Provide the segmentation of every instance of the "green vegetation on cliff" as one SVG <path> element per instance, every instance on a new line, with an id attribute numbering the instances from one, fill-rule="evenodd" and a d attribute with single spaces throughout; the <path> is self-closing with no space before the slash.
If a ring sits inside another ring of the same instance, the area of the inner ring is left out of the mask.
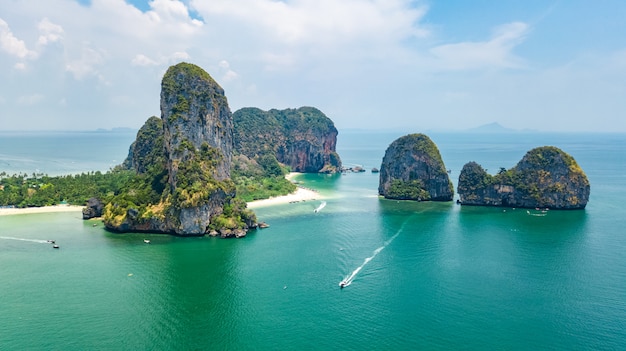
<path id="1" fill-rule="evenodd" d="M 386 198 L 393 199 L 424 201 L 451 201 L 454 192 L 452 183 L 449 178 L 438 148 L 428 136 L 420 133 L 404 135 L 392 142 L 386 151 L 381 166 L 379 184 L 379 194 Z"/>
<path id="2" fill-rule="evenodd" d="M 429 192 L 425 188 L 424 183 L 420 179 L 416 179 L 405 181 L 399 179 L 392 180 L 389 188 L 384 197 L 391 199 L 406 200 L 413 200 L 426 201 L 430 200 L 430 196 Z"/>
<path id="3" fill-rule="evenodd" d="M 160 169 L 165 169 L 165 160 L 163 138 L 163 123 L 161 119 L 155 116 L 151 116 L 139 130 L 137 134 L 136 139 L 131 145 L 129 149 L 129 155 L 123 163 L 121 167 L 129 170 L 133 169 L 139 173 L 146 173 L 152 167 L 156 167 Z"/>
<path id="4" fill-rule="evenodd" d="M 161 125 L 150 119 L 140 131 L 129 156 L 133 161 L 150 158 L 153 164 L 142 173 L 137 166 L 141 162 L 132 162 L 137 174 L 128 182 L 124 192 L 110 200 L 104 211 L 104 221 L 107 228 L 117 231 L 157 231 L 188 235 L 206 234 L 211 229 L 223 230 L 240 229 L 245 230 L 257 224 L 254 213 L 246 209 L 245 202 L 235 198 L 236 188 L 230 177 L 232 150 L 232 116 L 223 89 L 200 67 L 186 62 L 169 67 L 162 80 L 161 87 Z M 149 133 L 155 141 L 162 135 L 162 143 L 143 141 Z M 138 150 L 137 145 L 147 145 L 145 149 Z"/>
<path id="5" fill-rule="evenodd" d="M 530 150 L 515 167 L 508 170 L 502 167 L 497 175 L 489 175 L 481 166 L 474 162 L 467 163 L 461 171 L 458 188 L 462 203 L 474 205 L 486 205 L 524 207 L 577 208 L 584 208 L 588 200 L 589 194 L 589 183 L 587 177 L 572 156 L 553 146 L 545 146 Z"/>
<path id="6" fill-rule="evenodd" d="M 257 108 L 242 108 L 233 114 L 234 127 L 233 132 L 234 154 L 241 154 L 253 159 L 269 154 L 273 155 L 279 162 L 298 172 L 326 172 L 331 173 L 339 171 L 341 167 L 341 160 L 335 149 L 336 145 L 337 130 L 332 121 L 318 109 L 311 107 L 300 107 L 302 108 L 279 110 L 275 109 L 264 111 Z"/>

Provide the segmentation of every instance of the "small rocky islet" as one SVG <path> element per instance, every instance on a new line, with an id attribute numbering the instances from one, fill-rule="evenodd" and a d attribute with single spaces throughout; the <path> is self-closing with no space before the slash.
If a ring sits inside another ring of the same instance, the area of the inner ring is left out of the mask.
<path id="1" fill-rule="evenodd" d="M 429 137 L 423 134 L 409 134 L 395 140 L 386 150 L 380 170 L 378 193 L 388 199 L 424 201 L 451 201 L 454 194 L 453 185 L 449 177 L 437 146 Z"/>
<path id="2" fill-rule="evenodd" d="M 543 146 L 528 151 L 515 167 L 508 170 L 503 168 L 495 176 L 489 175 L 477 162 L 470 162 L 464 165 L 459 177 L 458 190 L 461 204 L 466 205 L 553 209 L 584 209 L 590 197 L 590 184 L 585 174 L 572 156 L 553 146 Z"/>
<path id="3" fill-rule="evenodd" d="M 544 146 L 531 149 L 514 168 L 507 170 L 503 168 L 496 176 L 489 175 L 476 161 L 465 164 L 460 174 L 458 183 L 459 203 L 463 205 L 555 209 L 584 209 L 589 199 L 590 191 L 590 184 L 584 172 L 572 156 L 554 146 Z M 451 201 L 454 193 L 446 169 L 436 145 L 425 134 L 410 134 L 394 140 L 387 149 L 381 166 L 379 182 L 379 194 L 388 199 L 424 201 Z"/>

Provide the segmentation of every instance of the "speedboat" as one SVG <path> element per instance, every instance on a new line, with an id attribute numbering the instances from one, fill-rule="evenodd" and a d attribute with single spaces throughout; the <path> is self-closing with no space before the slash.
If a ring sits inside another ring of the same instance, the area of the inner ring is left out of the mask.
<path id="1" fill-rule="evenodd" d="M 146 239 L 142 240 L 145 242 L 143 243 L 149 244 L 150 242 L 150 240 Z"/>
<path id="2" fill-rule="evenodd" d="M 50 243 L 54 244 L 55 242 L 55 240 L 47 240 L 48 243 Z"/>
<path id="3" fill-rule="evenodd" d="M 343 289 L 346 285 L 347 287 L 347 282 L 344 280 L 343 280 L 339 283 L 340 289 Z"/>

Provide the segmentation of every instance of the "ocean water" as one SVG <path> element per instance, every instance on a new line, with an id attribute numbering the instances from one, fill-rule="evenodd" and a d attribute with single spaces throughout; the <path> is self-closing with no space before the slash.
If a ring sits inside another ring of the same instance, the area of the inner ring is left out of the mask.
<path id="1" fill-rule="evenodd" d="M 502 135 L 432 134 L 455 185 L 464 162 L 476 161 L 491 172 L 514 166 L 530 148 L 552 144 L 571 154 L 587 174 L 591 184 L 591 199 L 583 211 L 550 211 L 545 215 L 521 209 L 462 207 L 452 203 L 418 203 L 383 200 L 377 197 L 378 174 L 302 175 L 298 179 L 322 194 L 327 205 L 315 214 L 322 199 L 257 209 L 257 216 L 271 225 L 242 239 L 188 238 L 160 235 L 107 233 L 99 222 L 81 221 L 79 213 L 0 216 L 0 350 L 121 350 L 223 350 L 457 350 L 624 350 L 626 342 L 626 216 L 621 203 L 626 196 L 626 136 L 617 134 L 570 134 L 526 133 Z M 107 170 L 113 160 L 124 160 L 131 138 L 113 133 L 101 138 L 98 158 L 85 151 L 70 157 L 63 148 L 77 141 L 64 135 L 65 143 L 53 142 L 45 149 L 37 146 L 38 140 L 56 136 L 29 136 L 31 152 L 6 146 L 3 133 L 0 161 L 29 160 L 44 172 L 70 171 Z M 403 133 L 339 132 L 338 151 L 345 164 L 379 168 L 386 147 Z M 54 251 L 46 240 L 54 238 L 61 248 Z M 350 285 L 339 290 L 338 282 L 350 277 Z"/>
<path id="2" fill-rule="evenodd" d="M 105 172 L 117 165 L 122 163 L 128 153 L 129 147 L 136 137 L 136 131 L 130 131 L 104 132 L 0 132 L 0 172 L 4 171 L 10 175 L 17 173 L 43 173 L 53 176 L 95 171 Z"/>

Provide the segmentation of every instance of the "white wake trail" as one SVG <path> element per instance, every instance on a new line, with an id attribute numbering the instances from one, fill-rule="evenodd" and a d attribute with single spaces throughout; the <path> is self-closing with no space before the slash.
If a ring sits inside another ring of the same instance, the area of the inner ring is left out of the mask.
<path id="1" fill-rule="evenodd" d="M 326 202 L 324 201 L 322 201 L 320 205 L 314 210 L 314 212 L 318 212 L 326 206 Z"/>
<path id="2" fill-rule="evenodd" d="M 363 268 L 366 265 L 380 253 L 384 249 L 403 231 L 406 221 L 402 225 L 398 232 L 391 237 L 391 238 L 384 242 L 382 246 L 373 251 L 372 256 L 366 258 L 362 264 L 354 270 L 351 274 L 346 277 L 339 283 L 340 287 L 346 287 L 350 285 L 356 276 Z"/>
<path id="3" fill-rule="evenodd" d="M 13 240 L 23 241 L 39 243 L 49 243 L 48 241 L 44 240 L 30 239 L 20 238 L 10 237 L 0 236 L 0 239 Z"/>

